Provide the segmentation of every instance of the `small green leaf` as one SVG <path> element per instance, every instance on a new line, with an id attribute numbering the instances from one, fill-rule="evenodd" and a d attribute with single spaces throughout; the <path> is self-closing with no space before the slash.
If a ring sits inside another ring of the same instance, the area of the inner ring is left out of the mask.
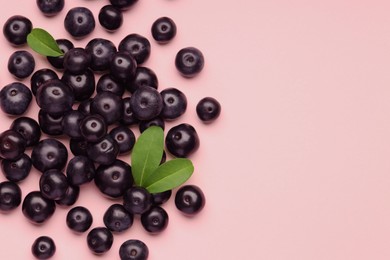
<path id="1" fill-rule="evenodd" d="M 44 29 L 38 28 L 33 28 L 31 32 L 27 35 L 27 42 L 30 48 L 36 52 L 40 54 L 45 56 L 56 57 L 64 55 L 64 53 L 62 52 L 54 38 L 46 31 Z"/>
<path id="2" fill-rule="evenodd" d="M 143 183 L 145 188 L 151 193 L 156 193 L 163 192 L 175 188 L 179 186 L 188 180 L 194 171 L 194 167 L 190 159 L 183 158 L 177 158 L 168 161 L 159 166 Z"/>
<path id="3" fill-rule="evenodd" d="M 132 171 L 135 184 L 144 187 L 144 182 L 158 167 L 161 161 L 163 153 L 164 143 L 164 133 L 162 128 L 157 126 L 151 126 L 144 131 L 139 137 L 136 142 L 132 150 L 131 159 Z"/>

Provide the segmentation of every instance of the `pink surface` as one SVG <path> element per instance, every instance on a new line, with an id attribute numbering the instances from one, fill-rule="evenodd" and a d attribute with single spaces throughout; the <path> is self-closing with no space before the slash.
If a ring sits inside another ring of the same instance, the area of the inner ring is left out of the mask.
<path id="1" fill-rule="evenodd" d="M 65 225 L 66 208 L 58 208 L 54 216 L 42 226 L 31 225 L 23 216 L 20 207 L 11 213 L 0 215 L 0 259 L 31 259 L 30 247 L 36 236 L 47 235 L 52 236 L 57 245 L 56 259 L 118 259 L 118 248 L 123 241 L 132 238 L 142 239 L 149 247 L 151 260 L 213 259 L 294 260 L 390 260 L 390 94 L 390 19 L 388 2 L 383 0 L 275 1 L 262 1 L 250 0 L 239 3 L 235 1 L 140 0 L 138 4 L 124 14 L 124 26 L 115 34 L 106 33 L 99 25 L 87 39 L 74 41 L 75 45 L 83 47 L 93 37 L 110 38 L 116 45 L 126 34 L 135 32 L 148 37 L 152 44 L 152 55 L 145 65 L 153 69 L 159 77 L 161 89 L 174 86 L 184 91 L 190 101 L 187 113 L 177 121 L 167 124 L 167 128 L 184 121 L 195 125 L 201 139 L 201 147 L 192 158 L 196 169 L 189 182 L 202 187 L 207 199 L 206 208 L 195 218 L 183 217 L 175 207 L 172 198 L 164 207 L 170 215 L 170 223 L 166 231 L 158 235 L 147 235 L 137 218 L 131 230 L 116 236 L 112 249 L 104 256 L 96 257 L 88 251 L 85 234 L 75 235 Z M 39 13 L 34 1 L 14 0 L 0 8 L 0 25 L 13 14 L 27 15 L 36 27 L 47 28 L 56 38 L 69 37 L 61 25 L 67 9 L 77 5 L 87 6 L 96 13 L 107 1 L 66 1 L 65 10 L 54 18 L 46 18 Z M 203 50 L 206 60 L 204 71 L 195 79 L 185 79 L 179 76 L 173 65 L 174 56 L 179 49 L 191 45 Z M 76 204 L 88 207 L 94 215 L 93 227 L 103 225 L 102 216 L 105 210 L 113 201 L 104 198 L 92 183 L 82 188 L 80 199 Z M 151 39 L 150 30 L 151 23 L 160 16 L 170 16 L 178 25 L 178 36 L 168 45 L 160 46 Z M 220 119 L 210 125 L 204 125 L 196 118 L 195 105 L 204 96 L 213 96 L 221 102 L 223 109 Z M 9 55 L 15 50 L 0 36 L 0 85 L 6 85 L 14 80 L 7 71 L 6 63 Z M 24 194 L 38 188 L 39 173 L 34 169 L 26 180 L 20 184 Z M 1 114 L 1 130 L 7 130 L 13 119 Z M 34 53 L 39 67 L 46 66 L 45 59 Z M 34 103 L 28 115 L 36 118 L 37 109 Z"/>

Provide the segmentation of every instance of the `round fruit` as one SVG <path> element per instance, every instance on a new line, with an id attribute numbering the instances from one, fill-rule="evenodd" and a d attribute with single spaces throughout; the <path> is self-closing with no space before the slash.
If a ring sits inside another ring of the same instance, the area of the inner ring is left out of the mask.
<path id="1" fill-rule="evenodd" d="M 159 205 L 163 204 L 169 200 L 172 194 L 172 190 L 168 190 L 163 192 L 157 193 L 153 193 L 152 196 L 152 201 L 154 205 Z"/>
<path id="2" fill-rule="evenodd" d="M 29 147 L 36 145 L 39 141 L 41 136 L 41 132 L 40 127 L 38 123 L 35 119 L 28 117 L 26 117 L 22 116 L 15 119 L 12 123 L 10 127 L 10 129 L 12 129 L 21 134 L 26 141 L 26 146 Z"/>
<path id="3" fill-rule="evenodd" d="M 161 96 L 163 100 L 163 108 L 161 112 L 161 117 L 167 120 L 173 120 L 179 117 L 183 114 L 184 114 L 187 108 L 187 99 L 184 93 L 179 90 L 175 88 L 167 88 L 162 91 L 161 92 Z"/>
<path id="4" fill-rule="evenodd" d="M 127 35 L 126 37 L 122 39 L 118 46 L 118 50 L 130 53 L 130 54 L 136 61 L 138 65 L 143 63 L 149 58 L 151 51 L 151 45 L 148 39 L 145 37 L 141 35 L 134 33 Z"/>
<path id="5" fill-rule="evenodd" d="M 66 39 L 57 39 L 56 42 L 60 49 L 64 54 L 69 51 L 69 50 L 74 48 L 74 46 L 72 42 L 70 40 Z M 63 63 L 64 59 L 64 55 L 56 57 L 52 57 L 48 56 L 47 59 L 52 66 L 57 69 L 62 70 L 64 69 Z"/>
<path id="6" fill-rule="evenodd" d="M 37 5 L 40 11 L 45 15 L 51 17 L 49 16 L 53 16 L 57 14 L 63 10 L 65 2 L 65 0 L 36 0 Z"/>
<path id="7" fill-rule="evenodd" d="M 18 160 L 24 153 L 26 146 L 26 141 L 21 134 L 15 131 L 16 130 L 8 129 L 10 130 L 6 130 L 0 134 L 0 157 L 4 159 L 11 160 Z"/>
<path id="8" fill-rule="evenodd" d="M 99 22 L 103 28 L 104 28 L 109 31 L 114 31 L 118 29 L 122 26 L 123 20 L 123 16 L 122 11 L 118 8 L 112 5 L 105 5 L 100 9 L 98 17 Z"/>
<path id="9" fill-rule="evenodd" d="M 77 155 L 70 160 L 67 166 L 66 173 L 68 181 L 71 185 L 73 185 L 77 186 L 91 182 L 94 178 L 95 174 L 95 166 L 93 162 L 87 157 L 82 155 Z"/>
<path id="10" fill-rule="evenodd" d="M 40 191 L 33 191 L 28 193 L 24 199 L 22 205 L 22 211 L 24 216 L 32 222 L 36 224 L 42 223 L 49 219 L 54 213 L 56 208 L 56 205 L 54 201 L 43 197 Z"/>
<path id="11" fill-rule="evenodd" d="M 20 115 L 24 114 L 27 110 L 31 102 L 32 98 L 32 94 L 29 88 L 24 84 L 20 82 L 13 82 L 3 87 L 0 92 L 0 107 L 3 112 L 9 115 Z"/>
<path id="12" fill-rule="evenodd" d="M 40 109 L 38 113 L 38 121 L 41 129 L 43 133 L 44 133 L 51 136 L 58 136 L 63 134 L 63 126 L 62 128 L 63 115 L 52 115 L 48 113 L 44 110 Z"/>
<path id="13" fill-rule="evenodd" d="M 67 149 L 65 145 L 56 139 L 52 138 L 48 138 L 40 141 L 33 149 L 31 155 L 31 159 L 34 167 L 43 173 L 48 170 L 52 169 L 63 170 L 67 162 L 68 157 L 68 153 Z"/>
<path id="14" fill-rule="evenodd" d="M 76 232 L 84 232 L 88 230 L 91 226 L 93 222 L 93 217 L 89 210 L 86 208 L 81 206 L 77 206 L 69 210 L 66 217 L 66 223 L 68 227 L 72 230 Z"/>
<path id="15" fill-rule="evenodd" d="M 24 152 L 20 158 L 16 160 L 12 160 L 4 159 L 1 162 L 1 168 L 3 173 L 7 180 L 14 182 L 19 182 L 23 180 L 28 176 L 30 172 L 32 167 L 32 163 L 30 157 L 26 154 Z"/>
<path id="16" fill-rule="evenodd" d="M 85 49 L 89 54 L 91 57 L 91 61 L 90 68 L 94 71 L 105 71 L 109 70 L 110 66 L 110 61 L 112 57 L 116 52 L 117 50 L 115 45 L 109 40 L 101 38 L 94 38 L 88 42 L 85 48 Z"/>
<path id="17" fill-rule="evenodd" d="M 76 101 L 81 101 L 88 100 L 93 94 L 95 90 L 95 76 L 93 72 L 89 69 L 85 69 L 84 71 L 78 74 L 74 74 L 67 70 L 65 70 L 61 79 L 64 83 L 68 85 L 72 90 Z"/>
<path id="18" fill-rule="evenodd" d="M 90 110 L 92 114 L 97 114 L 103 117 L 107 125 L 110 125 L 118 121 L 122 118 L 123 110 L 123 105 L 122 98 L 115 94 L 107 91 L 104 91 L 97 94 L 93 99 L 90 106 Z"/>
<path id="19" fill-rule="evenodd" d="M 61 199 L 55 201 L 58 205 L 65 206 L 70 206 L 76 203 L 77 200 L 79 196 L 80 190 L 79 186 L 75 186 L 69 185 L 64 197 Z"/>
<path id="20" fill-rule="evenodd" d="M 94 114 L 92 114 L 84 117 L 84 118 L 80 123 L 79 128 L 80 126 L 80 132 L 82 136 L 85 141 L 94 143 L 100 141 L 104 138 L 107 133 L 107 126 L 102 116 Z"/>
<path id="21" fill-rule="evenodd" d="M 166 147 L 169 152 L 173 155 L 177 157 L 187 157 L 196 151 L 199 147 L 200 143 L 198 135 L 194 127 L 188 124 L 184 123 L 173 127 L 169 130 L 166 136 L 165 141 Z"/>
<path id="22" fill-rule="evenodd" d="M 108 134 L 112 136 L 112 138 L 118 143 L 119 149 L 119 154 L 123 154 L 127 153 L 131 151 L 134 145 L 136 140 L 133 131 L 129 128 L 125 126 L 118 126 L 114 128 Z"/>
<path id="23" fill-rule="evenodd" d="M 172 19 L 168 17 L 160 17 L 152 24 L 151 31 L 153 37 L 158 43 L 162 44 L 166 43 L 170 41 L 175 37 L 177 30 L 176 25 Z"/>
<path id="24" fill-rule="evenodd" d="M 53 200 L 59 200 L 65 197 L 66 193 L 67 190 L 69 186 L 66 176 L 60 171 L 56 169 L 51 169 L 49 170 L 44 172 L 41 176 L 39 182 L 40 191 L 44 197 Z"/>
<path id="25" fill-rule="evenodd" d="M 158 87 L 158 79 L 154 71 L 147 67 L 138 66 L 136 70 L 135 75 L 132 81 L 131 82 L 127 82 L 125 86 L 127 90 L 128 90 L 132 93 L 133 93 L 141 86 L 148 86 L 157 89 Z"/>
<path id="26" fill-rule="evenodd" d="M 68 137 L 73 138 L 82 138 L 81 132 L 80 129 L 80 122 L 84 119 L 85 115 L 81 112 L 77 110 L 73 110 L 68 112 L 63 116 L 63 118 L 61 122 L 64 135 L 65 133 Z"/>
<path id="27" fill-rule="evenodd" d="M 52 79 L 59 79 L 59 78 L 56 72 L 50 69 L 46 68 L 42 69 L 40 69 L 34 72 L 31 77 L 30 82 L 31 90 L 34 96 L 36 93 L 40 86 L 45 82 Z"/>
<path id="28" fill-rule="evenodd" d="M 10 211 L 18 207 L 21 203 L 21 199 L 22 193 L 21 195 L 21 190 L 18 184 L 15 183 L 10 181 L 5 181 L 0 183 L 0 211 L 1 211 L 5 212 Z"/>
<path id="29" fill-rule="evenodd" d="M 53 239 L 47 236 L 39 236 L 33 243 L 31 249 L 33 255 L 38 259 L 48 259 L 52 257 L 55 253 L 56 251 L 56 247 L 55 243 Z"/>
<path id="30" fill-rule="evenodd" d="M 102 75 L 99 79 L 97 83 L 96 88 L 97 93 L 102 93 L 100 92 L 106 91 L 111 92 L 120 97 L 124 94 L 125 90 L 123 84 L 122 84 L 113 78 L 113 76 L 109 73 Z"/>
<path id="31" fill-rule="evenodd" d="M 129 8 L 137 2 L 139 0 L 110 0 L 111 5 L 115 6 L 116 7 L 122 9 L 120 10 L 125 10 Z"/>
<path id="32" fill-rule="evenodd" d="M 88 8 L 82 7 L 74 7 L 69 10 L 65 17 L 64 21 L 64 25 L 67 32 L 72 36 L 76 38 L 82 38 L 86 36 L 92 32 L 94 30 L 95 26 L 95 20 L 92 12 Z"/>
<path id="33" fill-rule="evenodd" d="M 8 71 L 18 79 L 22 79 L 26 78 L 32 74 L 35 68 L 35 60 L 31 53 L 28 53 L 30 52 L 23 50 L 19 50 L 21 51 L 16 51 L 12 53 L 8 60 Z"/>
<path id="34" fill-rule="evenodd" d="M 175 196 L 175 204 L 178 209 L 182 212 L 187 215 L 194 215 L 198 213 L 204 208 L 205 204 L 205 197 L 202 191 L 198 186 L 192 185 L 186 185 L 181 187 L 180 187 Z"/>
<path id="35" fill-rule="evenodd" d="M 124 193 L 123 200 L 123 204 L 127 211 L 128 211 L 133 214 L 142 214 L 149 210 L 152 204 L 152 197 L 150 193 L 144 188 L 139 186 L 134 186 L 129 189 Z"/>
<path id="36" fill-rule="evenodd" d="M 139 121 L 135 116 L 131 107 L 131 97 L 126 97 L 122 99 L 123 105 L 123 114 L 121 120 L 120 119 L 121 124 L 128 126 L 136 124 Z"/>
<path id="37" fill-rule="evenodd" d="M 119 51 L 113 55 L 110 61 L 110 71 L 113 77 L 117 80 L 121 82 L 131 81 L 134 77 L 136 71 L 137 63 L 136 61 L 130 53 L 126 51 Z"/>
<path id="38" fill-rule="evenodd" d="M 16 46 L 25 44 L 27 41 L 27 36 L 32 30 L 32 26 L 33 28 L 32 22 L 27 18 L 23 16 L 19 15 L 15 15 L 10 17 L 9 17 L 4 24 L 3 29 L 3 34 L 9 43 Z"/>
<path id="39" fill-rule="evenodd" d="M 162 207 L 158 206 L 153 206 L 150 210 L 146 212 L 141 215 L 141 223 L 145 230 L 151 233 L 159 233 L 166 229 L 167 226 L 169 221 L 169 218 L 167 213 Z"/>
<path id="40" fill-rule="evenodd" d="M 164 131 L 165 127 L 165 121 L 159 116 L 155 118 L 147 121 L 140 121 L 139 124 L 139 129 L 141 133 L 147 129 L 148 127 L 153 126 L 158 126 L 162 128 Z"/>
<path id="41" fill-rule="evenodd" d="M 96 143 L 90 143 L 88 144 L 86 152 L 87 152 L 87 156 L 94 162 L 103 165 L 110 165 L 115 162 L 117 155 L 118 157 L 119 151 L 119 147 L 115 140 L 109 135 L 107 133 L 103 139 Z"/>
<path id="42" fill-rule="evenodd" d="M 163 108 L 163 102 L 162 98 L 160 94 L 156 89 L 149 87 L 140 87 L 132 94 L 130 101 L 131 108 L 135 117 L 140 120 L 150 120 L 158 116 L 161 112 Z"/>
<path id="43" fill-rule="evenodd" d="M 90 53 L 85 50 L 84 48 L 77 47 L 71 49 L 64 54 L 64 58 L 63 63 L 64 69 L 68 71 L 73 74 L 80 74 L 84 72 L 90 66 L 92 58 Z"/>
<path id="44" fill-rule="evenodd" d="M 211 122 L 218 118 L 221 112 L 221 106 L 219 102 L 214 98 L 210 97 L 205 97 L 199 101 L 196 107 L 196 111 L 199 118 L 201 120 L 204 122 Z"/>
<path id="45" fill-rule="evenodd" d="M 128 212 L 121 204 L 113 204 L 108 208 L 104 214 L 103 219 L 105 225 L 110 231 L 115 232 L 122 232 L 126 230 L 132 226 L 133 222 L 133 215 Z"/>
<path id="46" fill-rule="evenodd" d="M 104 227 L 96 227 L 89 232 L 87 236 L 87 243 L 89 248 L 93 253 L 98 254 L 102 254 L 108 251 L 109 251 L 112 246 L 114 238 L 110 230 Z"/>
<path id="47" fill-rule="evenodd" d="M 177 69 L 182 76 L 190 78 L 195 76 L 201 72 L 204 66 L 204 57 L 202 53 L 199 49 L 192 47 L 188 47 L 181 49 L 177 54 L 175 60 L 175 65 Z"/>
<path id="48" fill-rule="evenodd" d="M 121 260 L 147 260 L 149 255 L 149 250 L 145 243 L 139 240 L 135 239 L 131 239 L 126 241 L 120 246 L 119 253 L 119 255 Z"/>

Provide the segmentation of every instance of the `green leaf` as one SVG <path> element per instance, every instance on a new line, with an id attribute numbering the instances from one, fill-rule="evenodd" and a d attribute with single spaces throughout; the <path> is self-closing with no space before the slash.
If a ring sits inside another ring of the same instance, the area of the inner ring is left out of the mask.
<path id="1" fill-rule="evenodd" d="M 164 145 L 164 133 L 162 128 L 157 126 L 151 126 L 144 131 L 139 137 L 136 142 L 132 150 L 131 159 L 132 171 L 135 184 L 144 187 L 144 181 L 157 169 L 160 164 L 162 158 Z"/>
<path id="2" fill-rule="evenodd" d="M 145 188 L 151 193 L 156 193 L 163 192 L 175 188 L 179 186 L 188 180 L 194 171 L 194 167 L 190 159 L 183 158 L 177 158 L 168 161 L 159 166 L 143 183 Z"/>
<path id="3" fill-rule="evenodd" d="M 46 31 L 44 29 L 38 28 L 33 28 L 31 32 L 27 35 L 27 42 L 30 48 L 36 52 L 40 54 L 45 56 L 56 57 L 64 55 L 64 53 L 62 52 L 54 38 Z"/>

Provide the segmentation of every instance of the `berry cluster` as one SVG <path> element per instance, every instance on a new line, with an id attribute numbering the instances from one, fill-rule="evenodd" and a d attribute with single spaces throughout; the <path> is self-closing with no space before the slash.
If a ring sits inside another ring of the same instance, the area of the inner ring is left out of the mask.
<path id="1" fill-rule="evenodd" d="M 160 206 L 171 198 L 172 190 L 151 194 L 146 188 L 135 185 L 130 164 L 118 159 L 119 155 L 130 154 L 137 139 L 130 127 L 137 125 L 141 133 L 151 126 L 158 126 L 164 129 L 166 121 L 173 121 L 185 113 L 187 108 L 187 99 L 184 93 L 176 88 L 167 88 L 158 92 L 158 78 L 152 69 L 141 65 L 149 58 L 151 45 L 147 37 L 132 33 L 123 38 L 118 47 L 108 39 L 94 38 L 83 48 L 74 46 L 71 40 L 63 38 L 55 40 L 63 55 L 57 56 L 48 56 L 47 60 L 51 67 L 36 69 L 33 55 L 25 50 L 15 51 L 8 59 L 8 70 L 17 80 L 0 89 L 0 107 L 3 112 L 15 118 L 9 129 L 0 134 L 1 170 L 8 181 L 0 183 L 0 211 L 10 211 L 22 204 L 22 212 L 27 219 L 34 223 L 43 223 L 55 213 L 56 205 L 73 206 L 77 201 L 81 186 L 93 181 L 102 194 L 110 198 L 123 198 L 123 204 L 112 204 L 104 214 L 104 227 L 95 227 L 87 233 L 87 244 L 92 253 L 101 254 L 110 249 L 114 241 L 113 233 L 123 232 L 132 226 L 135 215 L 139 215 L 142 225 L 147 232 L 159 233 L 168 226 L 168 213 Z M 199 148 L 199 137 L 194 127 L 186 122 L 172 127 L 166 132 L 165 147 L 171 156 L 186 158 Z M 96 26 L 94 14 L 83 6 L 68 10 L 63 25 L 74 40 L 88 36 Z M 186 215 L 196 215 L 206 205 L 203 191 L 195 185 L 184 185 L 176 191 L 175 206 Z M 122 25 L 124 11 L 129 9 L 138 0 L 110 0 L 110 4 L 102 7 L 98 16 L 99 24 L 109 31 L 114 31 Z M 180 49 L 175 58 L 175 66 L 182 76 L 190 78 L 201 72 L 204 66 L 204 57 L 199 49 L 192 47 Z M 16 15 L 9 18 L 3 26 L 3 34 L 10 44 L 17 46 L 25 45 L 34 25 L 27 17 Z M 89 231 L 94 218 L 87 208 L 78 205 L 67 212 L 66 224 L 72 231 L 79 233 Z M 151 34 L 156 43 L 165 44 L 174 38 L 177 32 L 175 23 L 169 17 L 161 17 L 151 25 Z M 207 97 L 197 102 L 196 111 L 199 119 L 206 123 L 213 122 L 219 115 L 222 108 L 215 98 Z M 121 259 L 148 259 L 148 248 L 144 242 L 132 238 L 121 245 L 119 254 Z M 51 237 L 41 236 L 32 245 L 32 254 L 39 259 L 47 259 L 54 255 L 56 247 Z M 39 182 L 39 190 L 30 192 L 23 198 L 18 183 L 27 177 L 32 167 L 42 173 Z M 43 14 L 50 17 L 62 12 L 65 0 L 37 0 L 37 5 Z M 37 120 L 24 115 L 34 99 L 40 108 Z M 57 136 L 68 136 L 71 159 L 67 148 Z M 18 81 L 30 77 L 30 87 Z M 166 156 L 165 151 L 160 163 L 165 163 Z M 99 79 L 95 83 L 95 73 L 100 73 Z"/>

